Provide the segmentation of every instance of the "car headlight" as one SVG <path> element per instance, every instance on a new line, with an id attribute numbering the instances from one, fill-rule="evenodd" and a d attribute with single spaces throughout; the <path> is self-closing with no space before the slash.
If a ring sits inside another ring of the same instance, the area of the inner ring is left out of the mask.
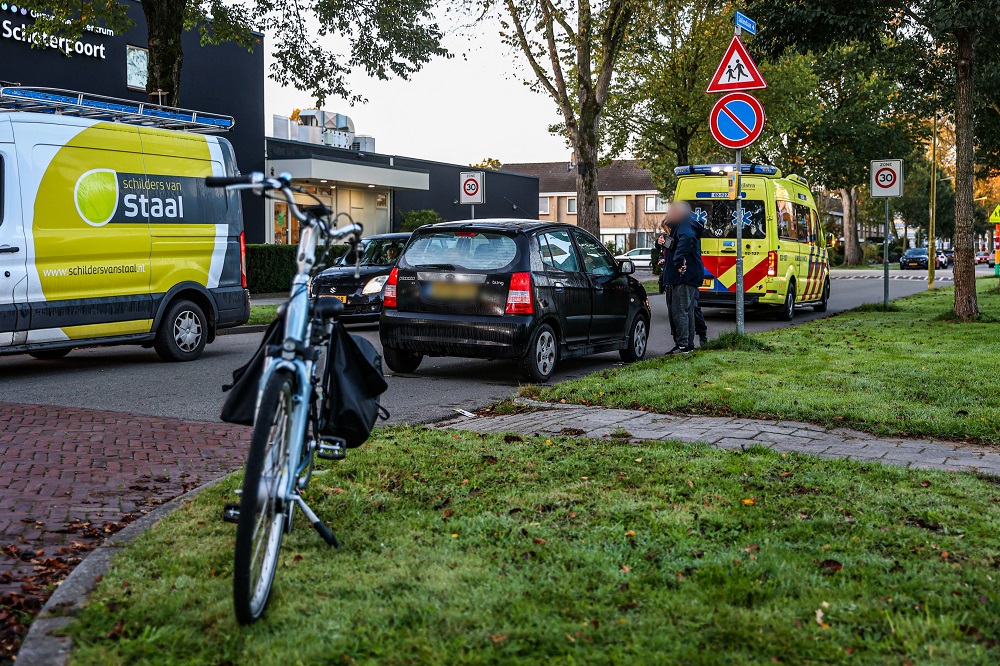
<path id="1" fill-rule="evenodd" d="M 378 276 L 368 281 L 362 291 L 362 295 L 372 295 L 381 293 L 388 278 L 387 274 L 382 276 Z"/>

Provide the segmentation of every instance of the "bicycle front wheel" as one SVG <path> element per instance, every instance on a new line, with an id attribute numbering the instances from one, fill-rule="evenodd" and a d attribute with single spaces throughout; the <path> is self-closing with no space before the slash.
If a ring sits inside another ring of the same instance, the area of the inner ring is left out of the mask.
<path id="1" fill-rule="evenodd" d="M 284 505 L 281 496 L 293 471 L 289 469 L 288 456 L 292 426 L 292 397 L 294 393 L 294 378 L 289 372 L 277 371 L 269 379 L 262 396 L 253 432 L 243 485 L 237 529 L 234 564 L 234 606 L 237 619 L 241 624 L 250 624 L 261 616 L 267 603 L 276 569 L 288 507 Z"/>

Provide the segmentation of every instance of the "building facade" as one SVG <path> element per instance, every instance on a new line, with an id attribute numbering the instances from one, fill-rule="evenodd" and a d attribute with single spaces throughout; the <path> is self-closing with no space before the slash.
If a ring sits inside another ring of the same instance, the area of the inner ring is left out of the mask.
<path id="1" fill-rule="evenodd" d="M 640 167 L 635 160 L 619 160 L 599 169 L 598 179 L 601 240 L 621 252 L 636 248 L 651 247 L 653 237 L 667 209 L 667 199 L 660 195 L 653 183 L 651 173 Z M 504 170 L 536 176 L 539 180 L 539 219 L 575 224 L 577 215 L 576 168 L 572 163 L 562 162 L 504 164 Z"/>

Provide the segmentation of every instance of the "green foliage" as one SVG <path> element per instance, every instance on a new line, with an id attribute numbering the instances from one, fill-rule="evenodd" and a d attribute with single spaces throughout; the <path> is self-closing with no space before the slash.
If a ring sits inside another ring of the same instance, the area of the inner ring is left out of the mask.
<path id="1" fill-rule="evenodd" d="M 297 245 L 257 244 L 248 244 L 246 248 L 247 272 L 247 287 L 251 294 L 276 293 L 288 293 L 296 271 L 295 254 L 297 249 Z M 328 264 L 343 254 L 348 248 L 344 245 L 333 245 L 326 255 Z"/>
<path id="2" fill-rule="evenodd" d="M 436 210 L 430 209 L 422 209 L 418 210 L 412 210 L 404 214 L 400 232 L 411 232 L 424 225 L 440 223 L 446 221 Z"/>
<path id="3" fill-rule="evenodd" d="M 995 664 L 993 638 L 1000 630 L 996 585 L 996 535 L 1000 530 L 996 485 L 968 473 L 928 471 L 780 453 L 758 446 L 732 452 L 672 443 L 468 433 L 417 428 L 386 429 L 338 464 L 321 462 L 305 497 L 343 541 L 343 549 L 329 549 L 296 511 L 294 530 L 286 536 L 268 610 L 259 623 L 241 628 L 232 615 L 233 526 L 219 521 L 219 509 L 242 481 L 236 473 L 184 505 L 122 550 L 71 627 L 73 665 L 284 664 L 478 665 L 535 664 L 772 664 L 904 663 Z"/>

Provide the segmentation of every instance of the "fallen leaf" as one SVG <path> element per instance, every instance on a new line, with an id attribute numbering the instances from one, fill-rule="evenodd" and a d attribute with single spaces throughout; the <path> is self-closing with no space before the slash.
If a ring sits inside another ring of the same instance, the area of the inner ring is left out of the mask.
<path id="1" fill-rule="evenodd" d="M 825 570 L 829 573 L 835 573 L 843 569 L 843 564 L 836 560 L 831 559 L 827 559 L 819 563 L 820 568 Z"/>
<path id="2" fill-rule="evenodd" d="M 502 634 L 495 634 L 490 637 L 490 639 L 494 644 L 498 644 L 504 642 L 508 637 L 508 635 Z"/>
<path id="3" fill-rule="evenodd" d="M 443 517 L 447 518 L 451 517 L 454 513 L 455 512 L 451 509 L 445 509 L 443 513 Z"/>
<path id="4" fill-rule="evenodd" d="M 636 534 L 634 530 L 628 530 L 625 534 L 626 537 L 631 538 L 635 538 Z"/>
<path id="5" fill-rule="evenodd" d="M 622 573 L 630 573 L 631 571 L 631 567 L 627 565 L 623 565 L 623 567 L 619 570 L 621 574 Z"/>
<path id="6" fill-rule="evenodd" d="M 463 482 L 462 480 L 461 485 L 467 485 L 469 484 L 469 480 L 467 479 L 463 479 Z"/>
<path id="7" fill-rule="evenodd" d="M 580 479 L 583 480 L 587 480 L 590 478 L 587 476 L 581 476 Z"/>
<path id="8" fill-rule="evenodd" d="M 816 624 L 823 629 L 829 629 L 831 626 L 824 621 L 824 614 L 822 609 L 816 609 L 815 616 Z"/>
<path id="9" fill-rule="evenodd" d="M 547 543 L 546 539 L 538 537 L 537 537 L 532 540 L 536 544 L 542 545 Z"/>
<path id="10" fill-rule="evenodd" d="M 504 442 L 507 443 L 523 442 L 523 438 L 518 435 L 514 434 L 506 434 L 504 437 Z"/>
<path id="11" fill-rule="evenodd" d="M 785 471 L 780 474 L 781 477 L 786 478 L 793 476 L 791 471 Z"/>
<path id="12" fill-rule="evenodd" d="M 746 506 L 754 506 L 756 502 L 755 501 L 755 497 L 753 498 L 746 498 L 741 500 L 742 504 Z"/>
<path id="13" fill-rule="evenodd" d="M 693 483 L 689 478 L 687 481 L 688 486 L 693 488 L 694 484 Z"/>
<path id="14" fill-rule="evenodd" d="M 450 537 L 454 538 L 458 538 L 460 534 L 454 533 L 450 535 L 452 536 Z"/>
<path id="15" fill-rule="evenodd" d="M 942 551 L 941 556 L 943 559 L 947 559 L 949 556 L 949 552 L 947 551 Z"/>
<path id="16" fill-rule="evenodd" d="M 925 488 L 930 486 L 931 482 L 928 480 L 924 480 L 920 482 L 920 486 Z"/>
<path id="17" fill-rule="evenodd" d="M 107 634 L 107 638 L 112 639 L 118 639 L 122 636 L 124 628 L 124 620 L 119 620 L 111 631 Z"/>

